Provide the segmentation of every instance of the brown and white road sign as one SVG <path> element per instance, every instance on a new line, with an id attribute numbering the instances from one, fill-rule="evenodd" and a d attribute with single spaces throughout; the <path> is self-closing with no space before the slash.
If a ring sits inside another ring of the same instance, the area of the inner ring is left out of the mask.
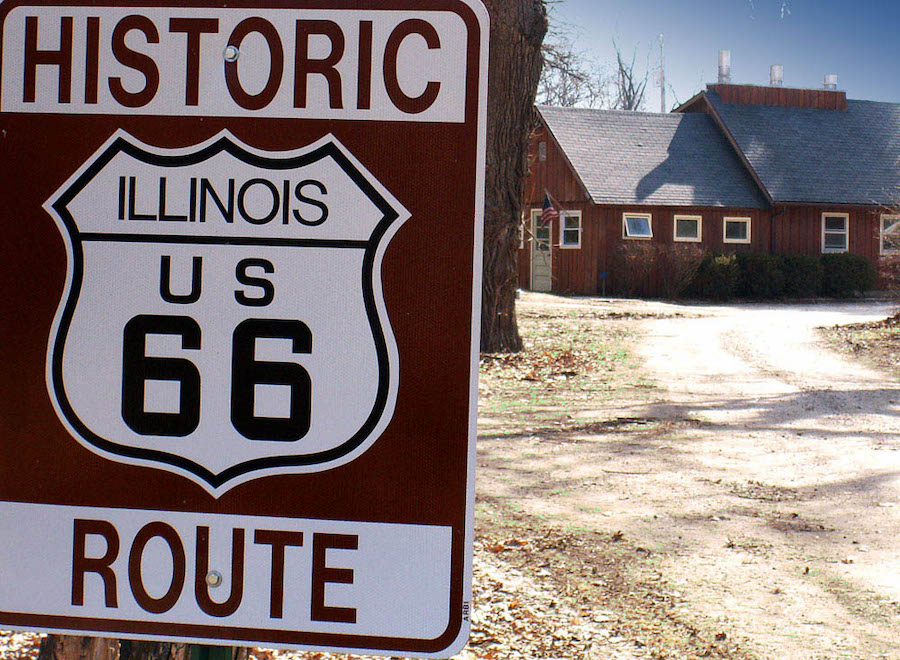
<path id="1" fill-rule="evenodd" d="M 193 642 L 345 650 L 446 658 L 467 638 L 470 603 L 474 441 L 486 107 L 487 14 L 479 0 L 301 0 L 134 2 L 0 0 L 0 160 L 0 284 L 0 627 Z"/>

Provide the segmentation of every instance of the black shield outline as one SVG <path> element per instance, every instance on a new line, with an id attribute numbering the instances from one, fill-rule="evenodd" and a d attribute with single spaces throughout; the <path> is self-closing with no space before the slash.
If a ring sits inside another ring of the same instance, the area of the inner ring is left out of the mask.
<path id="1" fill-rule="evenodd" d="M 67 296 L 52 340 L 52 356 L 50 361 L 51 385 L 60 410 L 74 430 L 87 442 L 104 452 L 140 461 L 140 465 L 159 463 L 178 468 L 195 476 L 218 492 L 227 483 L 256 471 L 327 464 L 340 459 L 364 444 L 382 420 L 390 394 L 390 367 L 389 352 L 374 293 L 374 277 L 377 252 L 383 237 L 401 215 L 376 189 L 329 135 L 325 143 L 308 152 L 286 157 L 262 156 L 248 150 L 226 131 L 195 152 L 169 155 L 154 153 L 128 140 L 128 134 L 121 130 L 63 192 L 58 192 L 50 205 L 66 229 L 71 250 L 71 279 Z M 353 436 L 337 447 L 316 454 L 278 456 L 252 459 L 215 473 L 191 460 L 171 453 L 119 444 L 97 435 L 77 416 L 68 399 L 62 377 L 63 352 L 83 282 L 84 260 L 82 242 L 93 241 L 215 244 L 219 243 L 262 246 L 325 247 L 339 249 L 364 249 L 362 280 L 363 299 L 376 350 L 379 378 L 373 409 L 362 426 Z M 383 215 L 368 240 L 273 239 L 193 237 L 188 241 L 181 236 L 169 235 L 136 236 L 130 235 L 84 233 L 79 231 L 67 206 L 116 155 L 123 153 L 149 165 L 170 168 L 197 165 L 223 152 L 252 166 L 275 170 L 286 170 L 307 166 L 331 157 Z"/>

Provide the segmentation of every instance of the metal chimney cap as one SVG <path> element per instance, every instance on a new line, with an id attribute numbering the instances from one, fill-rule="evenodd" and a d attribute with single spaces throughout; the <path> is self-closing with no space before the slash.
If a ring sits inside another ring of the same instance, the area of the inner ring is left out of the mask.
<path id="1" fill-rule="evenodd" d="M 774 87 L 779 87 L 783 86 L 784 79 L 783 76 L 783 65 L 771 65 L 770 70 L 770 85 Z"/>
<path id="2" fill-rule="evenodd" d="M 838 86 L 838 76 L 835 74 L 826 74 L 824 81 L 824 88 L 827 90 L 837 90 Z"/>
<path id="3" fill-rule="evenodd" d="M 720 50 L 719 53 L 718 82 L 721 84 L 727 84 L 731 82 L 731 50 Z"/>

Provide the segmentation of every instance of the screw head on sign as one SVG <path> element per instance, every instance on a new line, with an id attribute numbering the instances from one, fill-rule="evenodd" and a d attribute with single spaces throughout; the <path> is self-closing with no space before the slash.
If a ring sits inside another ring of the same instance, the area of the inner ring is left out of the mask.
<path id="1" fill-rule="evenodd" d="M 212 571 L 207 574 L 206 578 L 206 582 L 210 587 L 214 588 L 218 587 L 222 584 L 223 580 L 222 574 L 216 571 Z"/>
<path id="2" fill-rule="evenodd" d="M 223 55 L 225 62 L 235 62 L 238 60 L 240 53 L 239 49 L 236 46 L 230 45 L 225 48 Z"/>

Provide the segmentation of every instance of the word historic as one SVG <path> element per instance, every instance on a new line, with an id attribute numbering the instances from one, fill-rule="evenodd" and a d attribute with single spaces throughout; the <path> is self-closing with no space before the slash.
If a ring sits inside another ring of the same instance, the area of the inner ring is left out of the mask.
<path id="1" fill-rule="evenodd" d="M 15 8 L 5 22 L 3 39 L 13 56 L 3 61 L 2 109 L 19 111 L 150 114 L 196 110 L 198 115 L 309 116 L 385 119 L 460 121 L 463 116 L 450 109 L 459 104 L 465 88 L 453 79 L 453 71 L 465 69 L 465 54 L 452 46 L 456 32 L 465 28 L 450 17 L 422 12 L 376 21 L 372 12 L 272 11 L 265 18 L 242 10 L 137 8 L 98 15 L 84 8 Z"/>

